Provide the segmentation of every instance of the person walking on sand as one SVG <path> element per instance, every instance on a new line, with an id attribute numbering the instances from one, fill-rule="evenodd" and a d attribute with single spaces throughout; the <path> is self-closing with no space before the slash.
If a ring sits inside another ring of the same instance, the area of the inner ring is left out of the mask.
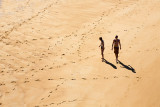
<path id="1" fill-rule="evenodd" d="M 119 49 L 119 45 L 121 50 L 121 45 L 120 40 L 119 40 L 117 35 L 116 34 L 114 41 L 113 39 L 112 48 L 113 51 L 113 45 L 114 47 L 114 52 L 116 57 L 116 61 L 118 64 L 118 59 Z"/>
<path id="2" fill-rule="evenodd" d="M 102 62 L 104 58 L 104 54 L 103 54 L 105 47 L 104 46 L 104 42 L 102 38 L 103 37 L 99 37 L 99 39 L 101 42 L 100 46 L 98 46 L 102 48 L 101 49 L 102 60 Z"/>

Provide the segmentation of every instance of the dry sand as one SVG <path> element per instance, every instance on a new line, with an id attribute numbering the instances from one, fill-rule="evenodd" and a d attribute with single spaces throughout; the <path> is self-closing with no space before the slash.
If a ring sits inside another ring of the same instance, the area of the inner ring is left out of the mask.
<path id="1" fill-rule="evenodd" d="M 0 107 L 82 107 L 160 107 L 160 0 L 1 0 L 0 15 Z M 122 45 L 122 49 L 119 56 L 120 64 L 116 64 L 115 60 L 115 56 L 111 48 L 112 42 L 116 34 L 118 35 Z M 104 51 L 106 63 L 101 61 L 100 48 L 98 48 L 100 42 L 98 39 L 101 35 L 104 39 L 105 43 L 105 51 Z"/>

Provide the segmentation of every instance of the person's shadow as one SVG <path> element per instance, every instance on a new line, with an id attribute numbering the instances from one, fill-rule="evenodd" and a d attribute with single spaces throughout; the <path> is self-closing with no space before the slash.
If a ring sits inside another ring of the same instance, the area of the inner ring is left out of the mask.
<path id="1" fill-rule="evenodd" d="M 117 69 L 117 67 L 113 64 L 109 62 L 105 59 L 102 60 L 102 61 L 111 66 L 115 69 Z"/>
<path id="2" fill-rule="evenodd" d="M 122 68 L 125 68 L 132 71 L 134 73 L 136 73 L 134 68 L 132 66 L 123 64 L 120 60 L 119 63 L 120 64 L 122 65 Z"/>

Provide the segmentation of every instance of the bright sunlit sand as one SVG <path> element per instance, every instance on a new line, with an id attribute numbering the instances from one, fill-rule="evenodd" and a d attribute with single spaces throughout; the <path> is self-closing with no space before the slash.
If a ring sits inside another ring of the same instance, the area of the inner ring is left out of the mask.
<path id="1" fill-rule="evenodd" d="M 0 0 L 0 107 L 160 107 L 160 0 Z M 119 52 L 119 62 L 117 65 L 114 51 L 112 50 L 112 42 L 117 34 L 119 39 L 120 39 L 122 48 Z M 105 47 L 104 54 L 104 63 L 101 59 L 101 51 L 99 37 L 103 38 Z"/>

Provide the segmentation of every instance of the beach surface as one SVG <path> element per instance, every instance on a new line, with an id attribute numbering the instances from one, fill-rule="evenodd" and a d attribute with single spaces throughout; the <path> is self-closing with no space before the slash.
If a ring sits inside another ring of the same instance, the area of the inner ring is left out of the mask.
<path id="1" fill-rule="evenodd" d="M 160 107 L 160 0 L 78 0 L 0 0 L 0 107 Z M 122 48 L 119 55 L 119 64 L 116 63 L 114 53 L 111 49 L 113 40 L 117 34 L 121 42 Z M 102 63 L 101 56 L 99 36 L 103 38 L 105 43 L 105 49 L 104 53 L 105 61 Z"/>

